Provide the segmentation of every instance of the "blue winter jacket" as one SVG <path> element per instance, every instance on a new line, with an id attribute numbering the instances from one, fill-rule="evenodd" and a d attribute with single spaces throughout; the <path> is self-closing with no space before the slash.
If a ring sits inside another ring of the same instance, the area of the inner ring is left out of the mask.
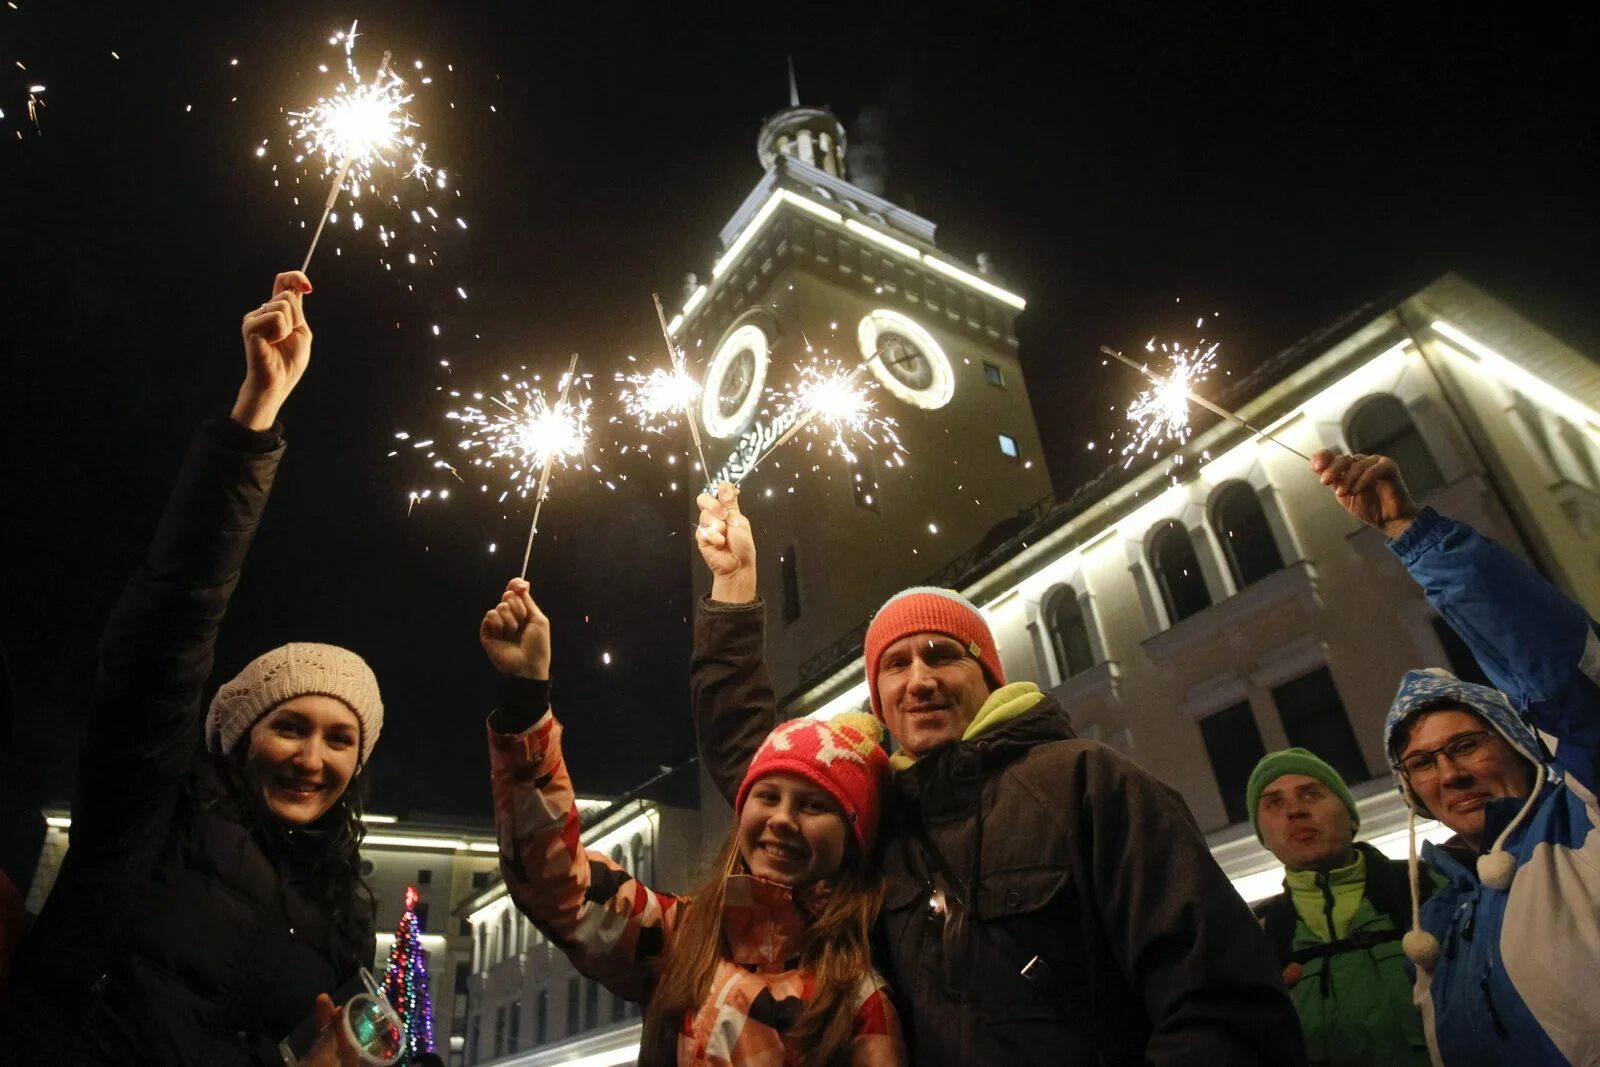
<path id="1" fill-rule="evenodd" d="M 1421 926 L 1439 940 L 1440 952 L 1431 974 L 1419 968 L 1415 991 L 1436 1063 L 1449 1067 L 1509 1064 L 1600 1064 L 1600 837 L 1596 790 L 1600 760 L 1600 636 L 1586 612 L 1504 548 L 1467 525 L 1426 509 L 1391 546 L 1434 607 L 1466 642 L 1498 691 L 1459 681 L 1443 670 L 1409 672 L 1385 721 L 1386 748 L 1397 726 L 1416 711 L 1445 704 L 1477 711 L 1523 754 L 1543 767 L 1545 776 L 1532 809 L 1503 845 L 1517 867 L 1508 891 L 1496 890 L 1480 882 L 1477 871 L 1431 843 L 1424 846 L 1423 860 L 1447 881 L 1421 908 Z M 1487 850 L 1524 802 L 1503 797 L 1487 804 L 1484 846 Z M 1542 748 L 1530 725 L 1551 741 L 1554 757 Z"/>

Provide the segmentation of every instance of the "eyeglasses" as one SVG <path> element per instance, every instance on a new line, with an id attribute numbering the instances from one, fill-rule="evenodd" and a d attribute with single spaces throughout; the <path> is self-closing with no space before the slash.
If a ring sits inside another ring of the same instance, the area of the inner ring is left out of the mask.
<path id="1" fill-rule="evenodd" d="M 1456 736 L 1438 748 L 1413 752 L 1392 766 L 1414 783 L 1430 781 L 1439 774 L 1438 756 L 1448 756 L 1453 765 L 1457 766 L 1483 759 L 1492 751 L 1492 745 L 1496 735 L 1490 731 L 1475 731 Z"/>

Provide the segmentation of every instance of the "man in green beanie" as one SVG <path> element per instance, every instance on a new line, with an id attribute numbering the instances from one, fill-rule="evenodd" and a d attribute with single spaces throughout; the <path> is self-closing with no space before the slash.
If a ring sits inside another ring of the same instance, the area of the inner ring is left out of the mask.
<path id="1" fill-rule="evenodd" d="M 1307 749 L 1291 748 L 1266 755 L 1256 766 L 1247 785 L 1248 810 L 1259 840 L 1286 866 L 1285 891 L 1260 908 L 1263 925 L 1281 965 L 1305 1033 L 1309 1063 L 1356 1067 L 1430 1063 L 1421 1022 L 1412 1000 L 1412 982 L 1407 974 L 1400 940 L 1409 927 L 1410 899 L 1406 863 L 1388 858 L 1368 844 L 1353 842 L 1361 820 L 1353 798 L 1339 772 Z"/>

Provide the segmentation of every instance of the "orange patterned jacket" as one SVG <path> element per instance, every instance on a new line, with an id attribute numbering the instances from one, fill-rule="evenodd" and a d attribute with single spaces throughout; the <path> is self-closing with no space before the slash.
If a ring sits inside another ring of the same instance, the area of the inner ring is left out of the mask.
<path id="1" fill-rule="evenodd" d="M 520 735 L 489 731 L 492 789 L 502 872 L 514 903 L 570 958 L 577 970 L 627 1000 L 647 1001 L 658 967 L 675 933 L 682 910 L 693 902 L 645 887 L 603 853 L 583 850 L 573 787 L 560 751 L 561 724 L 548 712 Z M 812 977 L 793 966 L 806 919 L 787 888 L 747 875 L 735 875 L 728 886 L 723 920 L 731 954 L 717 965 L 707 1000 L 684 1018 L 677 1049 L 677 1064 L 713 1067 L 788 1067 L 801 1062 L 785 1045 L 784 1033 L 797 1018 L 812 988 Z M 850 1062 L 857 1067 L 890 1067 L 907 1063 L 900 1023 L 883 978 L 874 971 L 862 975 L 855 992 L 855 1033 Z"/>

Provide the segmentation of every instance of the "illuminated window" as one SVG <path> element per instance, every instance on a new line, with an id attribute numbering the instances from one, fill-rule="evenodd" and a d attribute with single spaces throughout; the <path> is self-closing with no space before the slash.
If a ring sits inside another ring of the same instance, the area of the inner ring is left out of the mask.
<path id="1" fill-rule="evenodd" d="M 797 569 L 796 546 L 791 543 L 780 557 L 783 593 L 783 615 L 785 623 L 797 621 L 801 614 L 800 590 Z"/>
<path id="2" fill-rule="evenodd" d="M 1088 620 L 1075 590 L 1070 587 L 1061 587 L 1047 602 L 1045 613 L 1046 626 L 1050 636 L 1060 678 L 1065 680 L 1094 666 L 1094 657 L 1088 631 Z"/>
<path id="3" fill-rule="evenodd" d="M 1150 542 L 1150 559 L 1160 593 L 1171 623 L 1175 623 L 1211 605 L 1211 599 L 1194 547 L 1186 529 L 1178 522 L 1170 520 L 1160 525 Z"/>
<path id="4" fill-rule="evenodd" d="M 1003 433 L 997 434 L 999 447 L 1003 455 L 1012 458 L 1017 458 L 1019 454 L 1018 444 L 1015 438 Z"/>
<path id="5" fill-rule="evenodd" d="M 986 382 L 992 386 L 1004 388 L 1004 378 L 1002 370 L 996 365 L 987 361 L 983 361 L 983 371 Z"/>
<path id="6" fill-rule="evenodd" d="M 1241 589 L 1282 568 L 1283 561 L 1257 494 L 1248 483 L 1236 482 L 1224 488 L 1217 496 L 1212 511 L 1212 526 L 1220 542 L 1237 587 Z"/>
<path id="7" fill-rule="evenodd" d="M 1423 497 L 1444 484 L 1444 479 L 1436 461 L 1403 402 L 1390 394 L 1371 398 L 1360 405 L 1350 419 L 1347 435 L 1352 452 L 1387 456 L 1397 464 L 1408 488 L 1414 496 Z"/>
<path id="8" fill-rule="evenodd" d="M 1249 816 L 1246 800 L 1246 790 L 1250 776 L 1255 766 L 1266 753 L 1249 702 L 1240 702 L 1199 720 L 1203 740 L 1230 824 L 1247 821 Z"/>

